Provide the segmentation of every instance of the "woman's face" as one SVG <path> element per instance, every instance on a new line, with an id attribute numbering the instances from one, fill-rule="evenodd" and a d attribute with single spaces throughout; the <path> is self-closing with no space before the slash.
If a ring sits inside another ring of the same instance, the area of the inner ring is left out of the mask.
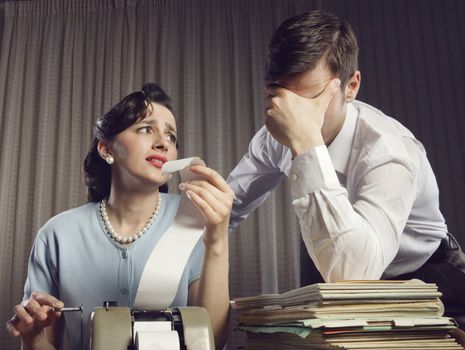
<path id="1" fill-rule="evenodd" d="M 112 177 L 113 181 L 117 181 L 119 185 L 134 190 L 138 187 L 147 185 L 151 187 L 154 185 L 158 187 L 164 184 L 168 179 L 168 175 L 161 175 L 161 169 L 164 163 L 177 158 L 177 151 L 176 147 L 177 135 L 175 118 L 169 109 L 157 103 L 152 103 L 149 107 L 145 118 L 137 122 L 115 136 L 115 139 L 112 141 L 109 149 L 115 160 L 112 166 Z"/>

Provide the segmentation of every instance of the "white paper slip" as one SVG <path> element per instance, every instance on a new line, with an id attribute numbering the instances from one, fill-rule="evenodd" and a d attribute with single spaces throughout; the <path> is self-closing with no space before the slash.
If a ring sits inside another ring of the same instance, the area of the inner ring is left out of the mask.
<path id="1" fill-rule="evenodd" d="M 199 177 L 197 175 L 189 171 L 185 168 L 191 165 L 205 165 L 205 162 L 201 158 L 197 157 L 190 157 L 192 158 L 187 158 L 166 162 L 163 166 L 161 172 L 162 175 L 169 174 L 179 171 L 181 172 L 181 177 L 185 180 L 191 180 Z"/>
<path id="2" fill-rule="evenodd" d="M 202 235 L 205 224 L 204 218 L 198 209 L 186 196 L 184 191 L 181 195 L 180 204 L 174 221 L 155 247 L 144 268 L 139 285 L 134 305 L 134 309 L 157 310 L 164 309 L 170 306 L 175 298 L 179 283 L 186 264 L 193 249 Z M 193 180 L 200 178 L 185 168 L 191 165 L 203 165 L 205 164 L 199 157 L 195 157 L 166 162 L 161 170 L 163 174 L 179 171 L 181 176 L 181 181 Z"/>
<path id="3" fill-rule="evenodd" d="M 135 343 L 135 337 L 138 332 L 145 331 L 171 331 L 172 329 L 172 322 L 170 321 L 136 321 L 133 325 L 133 340 Z"/>
<path id="4" fill-rule="evenodd" d="M 180 350 L 180 345 L 178 333 L 175 331 L 155 331 L 140 331 L 136 333 L 136 349 L 141 350 Z"/>

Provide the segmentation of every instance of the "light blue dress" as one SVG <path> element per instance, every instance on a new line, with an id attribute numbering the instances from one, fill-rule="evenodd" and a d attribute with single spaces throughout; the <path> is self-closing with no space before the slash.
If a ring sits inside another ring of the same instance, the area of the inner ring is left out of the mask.
<path id="1" fill-rule="evenodd" d="M 116 301 L 118 306 L 133 306 L 141 275 L 145 265 L 154 247 L 172 223 L 179 205 L 180 196 L 171 194 L 162 194 L 162 204 L 158 214 L 150 228 L 141 238 L 128 245 L 121 245 L 109 237 L 105 230 L 99 211 L 99 203 L 91 203 L 63 212 L 52 218 L 41 228 L 35 240 L 30 257 L 27 278 L 24 290 L 24 299 L 28 298 L 33 291 L 42 291 L 53 295 L 64 302 L 66 307 L 85 305 L 82 315 L 78 312 L 63 313 L 70 349 L 84 349 L 89 345 L 90 315 L 94 308 L 102 305 L 104 301 Z M 189 285 L 200 277 L 204 254 L 203 240 L 199 239 L 186 265 L 172 306 L 187 306 Z M 176 259 L 176 252 L 173 252 L 173 259 Z"/>

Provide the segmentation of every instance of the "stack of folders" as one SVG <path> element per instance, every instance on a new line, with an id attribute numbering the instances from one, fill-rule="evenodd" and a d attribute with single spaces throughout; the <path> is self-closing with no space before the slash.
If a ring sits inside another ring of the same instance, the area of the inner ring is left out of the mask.
<path id="1" fill-rule="evenodd" d="M 440 298 L 441 294 L 435 284 L 414 280 L 410 281 L 345 281 L 334 283 L 313 284 L 281 294 L 264 294 L 252 297 L 237 298 L 232 303 L 233 308 L 239 311 L 239 324 L 238 329 L 247 332 L 247 340 L 244 349 L 252 350 L 267 349 L 358 349 L 362 350 L 381 349 L 437 350 L 454 349 L 465 349 L 462 345 L 464 333 L 458 329 L 454 319 L 442 317 L 444 310 Z"/>

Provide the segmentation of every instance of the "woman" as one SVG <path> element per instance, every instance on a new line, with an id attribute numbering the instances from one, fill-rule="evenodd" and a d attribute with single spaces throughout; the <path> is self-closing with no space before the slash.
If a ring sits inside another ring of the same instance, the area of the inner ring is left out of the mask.
<path id="1" fill-rule="evenodd" d="M 177 159 L 176 122 L 171 110 L 169 98 L 156 84 L 146 84 L 142 89 L 127 96 L 98 120 L 94 129 L 95 136 L 84 163 L 84 167 L 89 203 L 62 213 L 49 220 L 39 232 L 31 252 L 23 302 L 15 307 L 15 315 L 6 325 L 11 336 L 21 337 L 24 349 L 59 349 L 64 337 L 68 338 L 72 349 L 86 348 L 89 340 L 89 316 L 94 307 L 102 306 L 103 301 L 117 301 L 118 305 L 132 307 L 143 268 L 153 248 L 169 227 L 175 216 L 179 204 L 180 196 L 166 193 L 167 175 L 161 175 L 161 168 L 166 161 Z M 204 166 L 191 166 L 189 170 L 205 179 L 179 184 L 181 188 L 204 216 L 206 227 L 203 237 L 196 245 L 186 265 L 172 306 L 196 305 L 205 307 L 210 315 L 217 347 L 221 347 L 225 343 L 229 309 L 228 276 L 228 240 L 227 231 L 233 196 L 232 191 L 218 173 Z M 55 309 L 84 304 L 84 313 L 61 313 Z"/>

